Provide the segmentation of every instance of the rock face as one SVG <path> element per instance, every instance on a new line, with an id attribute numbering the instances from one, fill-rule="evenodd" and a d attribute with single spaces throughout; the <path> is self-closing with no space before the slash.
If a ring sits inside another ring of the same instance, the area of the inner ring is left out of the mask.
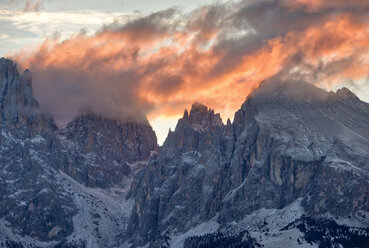
<path id="1" fill-rule="evenodd" d="M 221 225 L 241 222 L 244 218 L 261 209 L 283 209 L 298 201 L 302 207 L 300 215 L 319 216 L 328 214 L 337 218 L 347 218 L 369 210 L 369 104 L 363 102 L 345 88 L 335 93 L 329 93 L 303 82 L 287 81 L 285 82 L 266 82 L 250 96 L 235 115 L 233 124 L 222 125 L 213 114 L 198 104 L 194 105 L 189 116 L 186 111 L 173 133 L 170 133 L 161 150 L 136 177 L 128 196 L 136 199 L 129 225 L 127 236 L 131 238 L 134 245 L 142 245 L 149 241 L 153 244 L 165 233 L 180 235 L 192 228 L 214 220 Z M 195 118 L 191 119 L 192 112 L 197 113 Z M 368 219 L 362 220 L 368 228 Z"/>
<path id="2" fill-rule="evenodd" d="M 180 232 L 204 220 L 198 218 L 197 214 L 210 217 L 211 208 L 212 188 L 203 188 L 203 183 L 213 188 L 212 181 L 218 172 L 220 177 L 221 170 L 214 171 L 206 169 L 206 163 L 215 163 L 211 166 L 221 169 L 219 155 L 215 144 L 219 144 L 223 125 L 220 119 L 219 114 L 215 115 L 213 110 L 208 110 L 205 106 L 195 103 L 190 112 L 189 116 L 186 110 L 183 118 L 178 121 L 175 131 L 169 134 L 160 152 L 138 175 L 131 187 L 130 196 L 136 199 L 135 210 L 132 214 L 128 234 L 136 239 L 152 240 L 169 226 L 175 226 Z M 207 158 L 203 160 L 202 154 L 206 154 Z"/>
<path id="3" fill-rule="evenodd" d="M 218 114 L 214 114 L 214 110 L 209 109 L 204 105 L 200 103 L 196 102 L 192 105 L 189 116 L 187 111 L 186 109 L 183 118 L 183 120 L 193 128 L 194 130 L 199 131 L 212 130 L 216 127 L 218 126 L 222 126 L 222 121 L 218 112 Z"/>
<path id="4" fill-rule="evenodd" d="M 157 142 L 156 137 L 149 123 L 142 124 L 133 122 L 126 122 L 124 123 L 118 120 L 113 120 L 100 117 L 93 114 L 78 117 L 68 124 L 68 125 L 62 132 L 68 140 L 71 140 L 82 145 L 84 151 L 97 152 L 101 152 L 109 156 L 115 157 L 119 155 L 124 160 L 129 163 L 146 160 L 150 157 L 151 152 L 157 150 Z M 109 147 L 101 147 L 101 144 L 107 144 Z M 105 151 L 101 151 L 101 149 L 106 149 Z"/>
<path id="5" fill-rule="evenodd" d="M 61 169 L 66 173 L 78 181 L 92 187 L 96 186 L 105 188 L 117 184 L 126 184 L 128 178 L 132 177 L 136 170 L 146 163 L 152 152 L 158 151 L 157 140 L 155 134 L 150 125 L 132 122 L 124 123 L 118 120 L 107 119 L 92 114 L 78 117 L 68 124 L 66 128 L 57 132 L 57 139 L 62 143 L 62 150 L 67 151 Z"/>
<path id="6" fill-rule="evenodd" d="M 1 109 L 0 130 L 0 247 L 53 247 L 58 245 L 62 247 L 90 247 L 117 246 L 120 236 L 125 230 L 132 204 L 124 199 L 125 192 L 137 170 L 146 163 L 152 153 L 158 150 L 155 134 L 148 123 L 128 123 L 96 116 L 91 114 L 78 117 L 62 129 L 58 129 L 50 116 L 42 112 L 33 96 L 31 74 L 28 70 L 20 75 L 15 64 L 10 60 L 2 58 L 0 62 L 0 105 Z"/>
<path id="7" fill-rule="evenodd" d="M 34 99 L 32 91 L 32 85 L 31 72 L 27 70 L 21 75 L 19 75 L 16 65 L 12 61 L 1 58 L 0 61 L 0 97 L 1 117 L 2 123 L 6 123 L 7 127 L 15 132 L 19 135 L 22 132 L 23 137 L 30 137 L 39 134 L 45 134 L 56 129 L 56 127 L 51 117 L 43 113 L 40 113 L 37 101 Z"/>
<path id="8" fill-rule="evenodd" d="M 41 113 L 37 102 L 33 97 L 31 75 L 29 71 L 25 71 L 22 75 L 19 75 L 15 64 L 10 60 L 0 59 L 0 78 L 1 96 L 0 100 L 1 112 L 0 126 L 1 130 L 0 141 L 1 146 L 0 153 L 0 183 L 1 187 L 0 206 L 0 220 L 10 223 L 15 233 L 22 235 L 28 235 L 38 240 L 58 239 L 69 234 L 73 231 L 72 217 L 76 212 L 75 206 L 73 206 L 71 197 L 65 193 L 63 186 L 53 180 L 56 176 L 55 169 L 57 165 L 53 164 L 53 152 L 48 152 L 52 138 L 52 134 L 56 129 L 54 122 L 48 115 Z M 49 234 L 52 229 L 55 230 Z"/>

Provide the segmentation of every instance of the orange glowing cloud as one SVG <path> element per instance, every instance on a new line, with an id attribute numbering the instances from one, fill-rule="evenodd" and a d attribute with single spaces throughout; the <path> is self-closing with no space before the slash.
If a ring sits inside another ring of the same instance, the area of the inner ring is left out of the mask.
<path id="1" fill-rule="evenodd" d="M 138 120 L 164 115 L 178 115 L 187 106 L 195 101 L 200 101 L 230 117 L 242 103 L 250 92 L 262 81 L 277 76 L 295 78 L 330 88 L 345 79 L 359 79 L 367 76 L 369 71 L 369 20 L 342 10 L 337 13 L 321 13 L 317 16 L 306 12 L 304 21 L 298 22 L 301 29 L 291 28 L 288 20 L 295 17 L 289 8 L 285 10 L 285 4 L 270 5 L 270 0 L 256 6 L 244 5 L 239 6 L 227 5 L 206 6 L 189 14 L 183 14 L 171 9 L 144 17 L 121 26 L 105 27 L 93 36 L 80 33 L 67 40 L 48 39 L 37 49 L 28 54 L 21 52 L 14 56 L 23 66 L 30 68 L 33 73 L 36 95 L 42 106 L 53 114 L 59 121 L 66 122 L 80 111 L 90 110 L 105 115 Z M 248 16 L 249 11 L 258 11 L 263 15 L 269 16 L 272 10 L 276 13 L 288 13 L 286 20 L 280 20 L 274 15 L 268 19 L 262 16 L 260 20 Z M 324 5 L 322 1 L 313 1 L 313 8 L 320 8 Z M 276 30 L 263 28 L 272 24 L 280 29 Z M 335 1 L 336 6 L 343 5 L 343 1 Z M 298 4 L 308 4 L 303 0 L 298 0 Z M 267 13 L 266 8 L 274 8 Z"/>

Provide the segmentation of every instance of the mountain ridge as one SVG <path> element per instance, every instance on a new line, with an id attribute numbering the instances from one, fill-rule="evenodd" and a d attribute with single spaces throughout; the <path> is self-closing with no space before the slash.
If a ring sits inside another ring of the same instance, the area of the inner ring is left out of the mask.
<path id="1" fill-rule="evenodd" d="M 284 81 L 266 81 L 250 95 L 235 114 L 233 122 L 222 123 L 220 116 L 203 104 L 195 102 L 189 112 L 185 110 L 174 131 L 169 133 L 162 147 L 158 148 L 155 134 L 149 125 L 136 123 L 127 123 L 90 113 L 78 116 L 64 128 L 58 129 L 48 115 L 42 113 L 32 93 L 31 73 L 19 75 L 14 64 L 2 59 L 0 63 L 0 94 L 11 101 L 0 101 L 5 117 L 1 119 L 0 152 L 0 247 L 142 247 L 200 247 L 204 244 L 253 247 L 287 245 L 331 245 L 363 244 L 369 240 L 369 126 L 368 122 L 369 104 L 362 101 L 346 88 L 333 93 L 325 91 L 307 83 L 290 80 Z M 24 111 L 29 104 L 32 111 Z"/>
<path id="2" fill-rule="evenodd" d="M 369 127 L 366 121 L 367 116 L 353 111 L 352 105 L 332 99 L 329 93 L 303 82 L 288 81 L 279 83 L 266 82 L 247 98 L 241 109 L 236 112 L 233 124 L 226 126 L 220 126 L 210 131 L 203 131 L 184 124 L 183 119 L 179 120 L 175 131 L 169 135 L 162 147 L 160 154 L 152 159 L 145 168 L 138 173 L 128 195 L 136 200 L 127 232 L 134 245 L 142 245 L 149 241 L 152 245 L 163 233 L 170 233 L 174 237 L 204 223 L 215 221 L 222 226 L 233 221 L 239 222 L 246 216 L 261 208 L 272 209 L 283 209 L 298 200 L 303 207 L 301 212 L 309 216 L 320 216 L 329 213 L 336 217 L 348 218 L 349 214 L 362 211 L 367 212 L 369 190 L 368 173 L 369 143 L 367 138 Z M 347 180 L 356 185 L 355 189 L 343 182 Z M 343 115 L 335 116 L 340 110 Z M 305 95 L 310 92 L 318 95 Z M 363 103 L 364 109 L 369 106 Z M 188 118 L 185 112 L 184 119 Z"/>

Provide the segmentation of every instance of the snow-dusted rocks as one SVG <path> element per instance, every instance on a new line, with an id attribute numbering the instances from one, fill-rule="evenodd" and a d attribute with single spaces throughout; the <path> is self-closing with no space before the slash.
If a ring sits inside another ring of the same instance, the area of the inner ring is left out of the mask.
<path id="1" fill-rule="evenodd" d="M 118 247 L 122 241 L 120 237 L 126 229 L 133 202 L 125 200 L 125 195 L 133 176 L 138 169 L 145 165 L 152 152 L 157 150 L 156 136 L 148 123 L 141 124 L 132 122 L 128 123 L 92 115 L 78 117 L 64 129 L 57 129 L 51 117 L 41 111 L 33 96 L 31 74 L 27 69 L 21 76 L 17 71 L 16 65 L 8 59 L 0 59 L 0 105 L 1 109 L 0 124 L 0 247 Z"/>
<path id="2" fill-rule="evenodd" d="M 197 102 L 179 121 L 174 132 L 170 132 L 163 146 L 158 149 L 155 135 L 148 123 L 125 122 L 101 117 L 90 113 L 78 117 L 62 129 L 57 129 L 51 118 L 41 112 L 33 96 L 30 71 L 19 75 L 15 65 L 10 60 L 0 59 L 0 247 L 140 247 L 202 247 L 208 245 L 215 247 L 274 247 L 297 246 L 310 247 L 353 244 L 357 246 L 369 243 L 369 105 L 359 99 L 347 89 L 329 93 L 304 82 L 288 81 L 265 82 L 251 94 L 235 115 L 233 123 L 223 124 L 218 114 Z"/>
<path id="3" fill-rule="evenodd" d="M 157 142 L 155 134 L 151 127 L 148 123 L 124 122 L 119 120 L 107 119 L 93 114 L 89 114 L 78 117 L 68 124 L 66 128 L 58 131 L 56 136 L 61 144 L 62 150 L 65 151 L 65 162 L 63 160 L 61 169 L 66 173 L 78 181 L 89 186 L 108 187 L 118 184 L 122 186 L 126 185 L 128 180 L 133 176 L 140 165 L 145 165 L 152 152 L 158 150 Z"/>
<path id="4" fill-rule="evenodd" d="M 192 111 L 179 120 L 175 131 L 169 134 L 161 150 L 137 176 L 132 186 L 129 194 L 135 201 L 127 235 L 135 245 L 149 243 L 157 245 L 158 240 L 165 240 L 170 236 L 175 237 L 207 221 L 215 221 L 222 226 L 238 226 L 244 218 L 261 209 L 284 209 L 297 201 L 302 206 L 300 216 L 304 214 L 311 217 L 328 216 L 348 218 L 360 212 L 369 212 L 369 139 L 368 104 L 361 101 L 350 93 L 345 93 L 349 98 L 341 96 L 342 91 L 332 94 L 304 82 L 288 81 L 265 82 L 250 96 L 235 115 L 233 124 L 221 125 L 211 125 L 206 113 L 207 108 L 197 103 L 194 108 L 197 113 L 194 123 L 201 123 L 201 127 L 211 126 L 213 128 L 201 128 L 191 121 Z M 367 217 L 362 222 L 369 226 Z"/>

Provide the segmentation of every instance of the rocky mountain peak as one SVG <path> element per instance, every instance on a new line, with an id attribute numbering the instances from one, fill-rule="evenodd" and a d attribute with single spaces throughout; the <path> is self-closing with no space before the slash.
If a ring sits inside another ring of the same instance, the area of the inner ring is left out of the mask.
<path id="1" fill-rule="evenodd" d="M 116 247 L 118 235 L 125 230 L 132 204 L 122 200 L 126 190 L 129 188 L 134 175 L 138 170 L 145 166 L 149 157 L 158 150 L 156 136 L 147 120 L 142 122 L 126 121 L 101 116 L 89 113 L 77 117 L 63 129 L 57 129 L 51 117 L 42 112 L 33 94 L 31 73 L 28 69 L 19 75 L 16 65 L 10 60 L 0 58 L 0 228 L 0 247 L 85 247 L 84 234 L 92 238 L 91 247 Z"/>
<path id="2" fill-rule="evenodd" d="M 232 124 L 230 118 L 228 118 L 227 121 L 227 126 L 230 126 Z"/>
<path id="3" fill-rule="evenodd" d="M 207 113 L 208 109 L 207 106 L 204 105 L 198 102 L 196 102 L 192 104 L 191 108 L 190 115 L 198 113 L 202 113 L 203 114 Z"/>
<path id="4" fill-rule="evenodd" d="M 189 115 L 187 110 L 185 110 L 184 115 L 182 119 L 184 120 L 192 126 L 192 128 L 198 131 L 202 131 L 210 129 L 215 127 L 216 126 L 222 126 L 223 124 L 219 113 L 215 114 L 214 110 L 210 109 L 206 106 L 198 102 L 196 102 L 192 104 L 191 109 Z"/>
<path id="5" fill-rule="evenodd" d="M 30 70 L 25 70 L 23 74 L 19 74 L 16 64 L 12 61 L 8 59 L 0 58 L 0 96 L 1 118 L 2 123 L 12 130 L 18 129 L 18 134 L 22 134 L 28 136 L 32 136 L 41 133 L 46 133 L 55 130 L 56 127 L 51 117 L 40 111 L 38 102 L 34 98 L 32 86 L 32 76 Z"/>
<path id="6" fill-rule="evenodd" d="M 188 109 L 185 109 L 183 117 L 184 119 L 188 119 L 189 118 L 189 114 L 187 110 Z"/>
<path id="7" fill-rule="evenodd" d="M 328 214 L 342 218 L 350 218 L 349 214 L 362 211 L 367 213 L 368 179 L 368 168 L 369 148 L 367 115 L 348 105 L 331 101 L 328 92 L 304 82 L 290 81 L 267 81 L 252 93 L 235 116 L 233 123 L 229 122 L 221 128 L 208 129 L 202 132 L 197 125 L 216 118 L 212 111 L 198 104 L 180 120 L 174 133 L 171 133 L 160 151 L 139 174 L 129 194 L 135 198 L 135 205 L 132 212 L 127 235 L 132 241 L 134 246 L 142 246 L 155 239 L 159 235 L 167 232 L 174 237 L 182 237 L 197 230 L 202 230 L 204 223 L 210 223 L 214 220 L 221 226 L 235 225 L 241 228 L 258 220 L 256 227 L 268 232 L 270 221 L 264 218 L 273 210 L 273 219 L 278 211 L 291 213 L 291 206 L 295 215 L 290 219 L 297 219 L 304 215 L 313 217 Z M 279 232 L 281 228 L 273 226 Z"/>
<path id="8" fill-rule="evenodd" d="M 344 86 L 343 88 L 339 89 L 335 92 L 329 92 L 329 96 L 331 101 L 335 103 L 339 102 L 340 103 L 345 105 L 356 110 L 369 116 L 369 104 L 360 100 L 354 93 Z"/>
<path id="9" fill-rule="evenodd" d="M 14 64 L 12 60 L 4 58 L 1 58 L 0 61 L 0 74 L 1 84 L 3 84 L 5 80 L 6 81 L 12 81 L 19 75 L 16 64 L 15 63 Z"/>
<path id="10" fill-rule="evenodd" d="M 336 91 L 336 95 L 337 97 L 342 99 L 344 100 L 351 99 L 355 99 L 355 100 L 359 98 L 351 91 L 348 88 L 344 87 L 342 88 L 341 88 Z"/>
<path id="11" fill-rule="evenodd" d="M 58 131 L 58 136 L 62 143 L 66 147 L 70 147 L 70 143 L 77 144 L 78 154 L 83 154 L 87 157 L 92 157 L 95 166 L 91 166 L 91 162 L 87 160 L 86 163 L 71 163 L 61 169 L 77 180 L 89 186 L 97 187 L 106 187 L 123 182 L 125 177 L 129 177 L 135 173 L 137 165 L 145 164 L 152 152 L 158 150 L 156 135 L 150 125 L 145 123 L 131 122 L 124 122 L 120 120 L 100 116 L 92 113 L 88 113 L 77 117 L 68 124 L 66 128 Z M 69 160 L 74 161 L 77 159 L 71 157 Z M 85 173 L 89 175 L 89 178 L 84 177 Z"/>
<path id="12" fill-rule="evenodd" d="M 322 89 L 318 88 L 311 84 L 307 82 L 295 80 L 290 80 L 272 79 L 267 81 L 263 81 L 260 85 L 248 98 L 256 98 L 268 100 L 279 101 L 284 101 L 282 102 L 290 101 L 309 102 L 313 100 L 324 100 L 328 97 L 328 93 Z"/>
<path id="13" fill-rule="evenodd" d="M 78 116 L 72 121 L 69 123 L 64 131 L 70 136 L 69 138 L 76 137 L 73 132 L 86 133 L 91 133 L 97 134 L 104 137 L 109 136 L 114 139 L 121 139 L 121 141 L 133 143 L 140 143 L 140 145 L 146 145 L 149 147 L 149 151 L 143 152 L 142 151 L 140 156 L 136 158 L 132 158 L 133 161 L 144 160 L 148 158 L 151 150 L 157 150 L 157 141 L 156 136 L 152 128 L 147 120 L 142 122 L 132 121 L 123 121 L 119 119 L 106 117 L 92 113 L 89 113 Z"/>

